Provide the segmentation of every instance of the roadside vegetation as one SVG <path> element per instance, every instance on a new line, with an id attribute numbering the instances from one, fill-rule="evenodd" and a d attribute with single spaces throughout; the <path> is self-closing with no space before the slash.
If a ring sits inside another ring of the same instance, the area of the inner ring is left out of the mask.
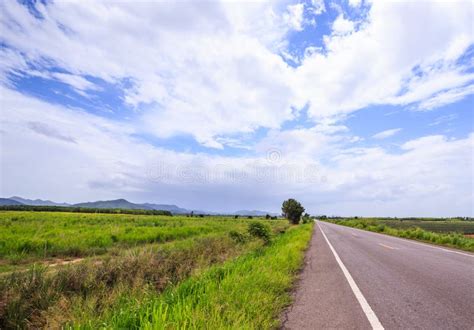
<path id="1" fill-rule="evenodd" d="M 92 319 L 73 326 L 80 328 L 93 329 L 101 326 L 109 328 L 184 329 L 190 328 L 225 329 L 235 328 L 250 329 L 270 329 L 279 327 L 279 314 L 291 301 L 289 292 L 296 274 L 302 263 L 304 251 L 311 236 L 313 223 L 291 228 L 284 234 L 275 238 L 270 245 L 260 247 L 241 257 L 219 266 L 215 266 L 202 273 L 195 275 L 176 286 L 172 286 L 160 295 L 148 296 L 138 303 L 135 299 L 122 300 L 120 304 L 98 319 Z"/>
<path id="2" fill-rule="evenodd" d="M 220 217 L 192 218 L 181 216 L 174 217 L 119 214 L 91 214 L 52 212 L 31 212 L 5 211 L 0 213 L 0 271 L 7 271 L 15 267 L 47 259 L 53 263 L 63 259 L 73 259 L 106 254 L 125 248 L 152 243 L 160 243 L 213 233 L 243 229 L 249 220 Z M 287 222 L 281 221 L 272 221 L 273 225 L 277 226 Z"/>
<path id="3" fill-rule="evenodd" d="M 446 246 L 474 252 L 474 238 L 470 237 L 470 234 L 474 233 L 474 221 L 462 220 L 417 220 L 413 219 L 407 220 L 383 219 L 370 218 L 366 219 L 362 218 L 340 218 L 338 219 L 320 219 L 322 220 L 342 225 L 367 230 L 399 237 L 418 240 L 434 244 Z"/>
<path id="4" fill-rule="evenodd" d="M 199 327 L 224 328 L 235 326 L 247 328 L 266 328 L 278 326 L 278 314 L 290 301 L 288 291 L 302 262 L 303 252 L 310 238 L 312 223 L 294 227 L 285 220 L 244 219 L 229 217 L 204 217 L 200 218 L 118 214 L 89 214 L 50 212 L 2 211 L 0 215 L 0 263 L 3 271 L 0 275 L 0 329 L 36 328 L 122 328 L 126 327 L 187 328 Z M 71 260 L 63 265 L 57 260 Z"/>

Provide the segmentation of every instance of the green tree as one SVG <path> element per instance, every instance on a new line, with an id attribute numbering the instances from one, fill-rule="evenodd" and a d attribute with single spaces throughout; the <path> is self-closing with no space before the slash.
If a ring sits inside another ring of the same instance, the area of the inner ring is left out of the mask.
<path id="1" fill-rule="evenodd" d="M 284 201 L 282 205 L 282 210 L 283 216 L 289 220 L 292 224 L 298 224 L 300 220 L 301 216 L 305 210 L 305 209 L 299 202 L 294 199 L 289 199 L 285 201 Z"/>

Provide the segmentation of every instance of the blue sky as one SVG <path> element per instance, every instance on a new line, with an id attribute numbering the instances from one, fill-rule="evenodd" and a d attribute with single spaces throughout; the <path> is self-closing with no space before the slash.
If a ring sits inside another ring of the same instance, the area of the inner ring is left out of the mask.
<path id="1" fill-rule="evenodd" d="M 136 202 L 174 203 L 183 207 L 221 211 L 258 208 L 277 212 L 282 200 L 291 196 L 300 199 L 312 214 L 422 216 L 473 215 L 474 65 L 473 6 L 469 0 L 452 3 L 424 2 L 310 1 L 176 3 L 158 2 L 135 3 L 31 2 L 2 1 L 1 36 L 1 194 L 72 202 L 123 197 Z"/>

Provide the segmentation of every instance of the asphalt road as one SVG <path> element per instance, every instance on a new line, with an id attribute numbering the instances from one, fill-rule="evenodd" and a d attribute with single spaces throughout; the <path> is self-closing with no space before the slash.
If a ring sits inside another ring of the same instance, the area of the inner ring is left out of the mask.
<path id="1" fill-rule="evenodd" d="M 374 328 L 397 329 L 474 329 L 474 254 L 426 244 L 323 222 L 318 222 L 309 248 L 306 255 L 306 263 L 295 293 L 295 302 L 283 317 L 283 329 L 367 329 Z"/>

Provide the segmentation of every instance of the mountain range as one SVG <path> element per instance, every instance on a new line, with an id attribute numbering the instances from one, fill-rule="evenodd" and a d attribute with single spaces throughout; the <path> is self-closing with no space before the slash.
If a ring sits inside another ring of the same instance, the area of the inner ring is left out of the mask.
<path id="1" fill-rule="evenodd" d="M 5 205 L 21 205 L 44 206 L 71 206 L 91 208 L 109 208 L 132 209 L 159 210 L 164 210 L 169 211 L 174 214 L 187 214 L 192 212 L 195 214 L 210 214 L 214 215 L 223 214 L 223 213 L 198 210 L 194 210 L 182 208 L 176 205 L 168 204 L 161 204 L 147 203 L 139 204 L 130 202 L 124 199 L 108 200 L 102 201 L 86 202 L 74 204 L 63 203 L 59 203 L 48 200 L 34 199 L 36 200 L 21 198 L 23 197 L 14 196 L 9 198 L 0 198 L 0 206 Z M 238 211 L 224 214 L 230 215 L 251 216 L 263 216 L 267 214 L 274 215 L 279 215 L 274 213 L 257 210 L 240 210 Z"/>

